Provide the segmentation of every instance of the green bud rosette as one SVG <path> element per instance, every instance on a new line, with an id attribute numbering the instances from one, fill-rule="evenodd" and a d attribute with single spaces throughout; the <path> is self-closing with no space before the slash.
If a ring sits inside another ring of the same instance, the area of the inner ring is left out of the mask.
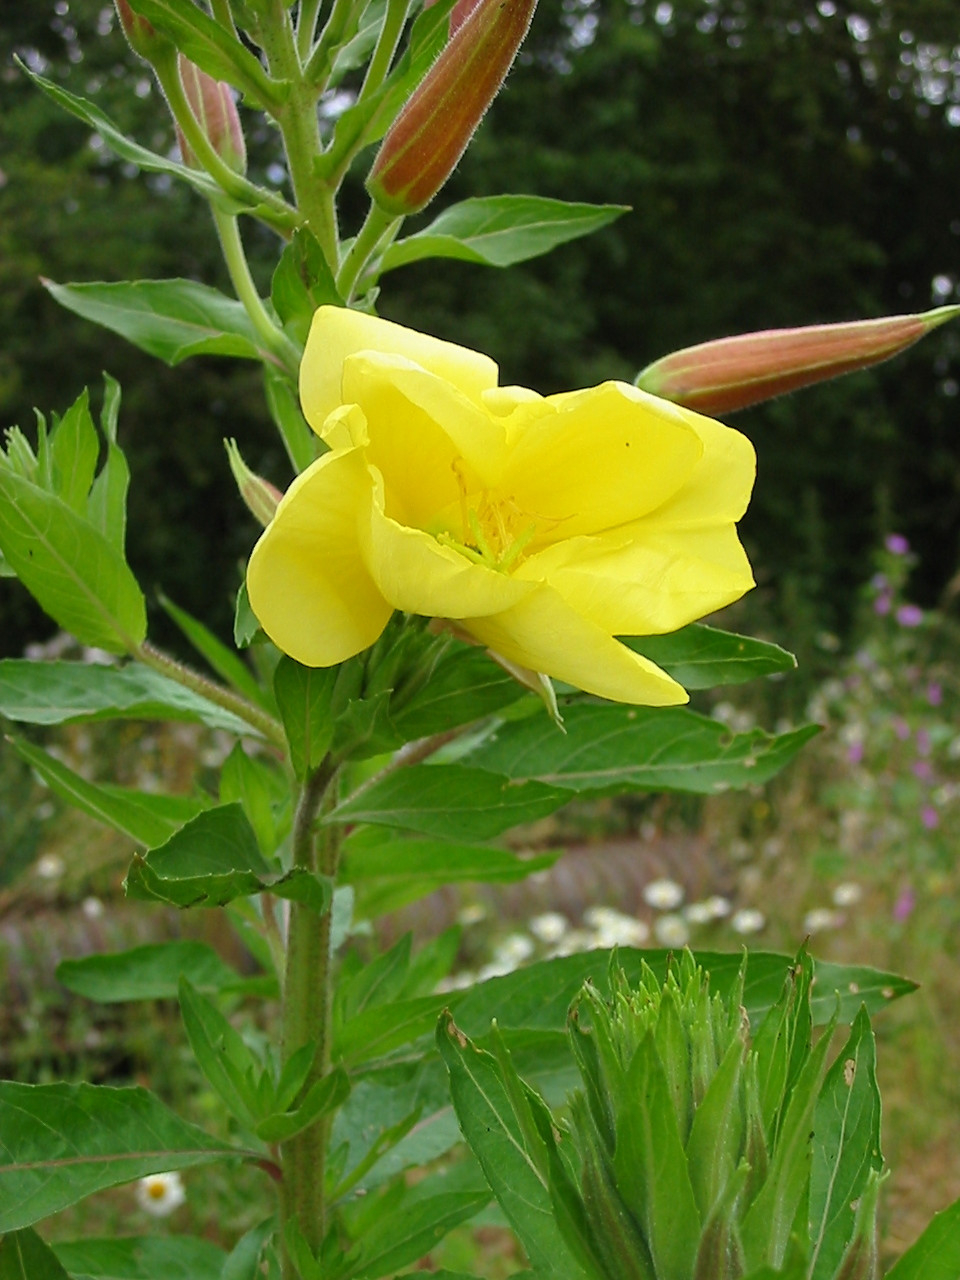
<path id="1" fill-rule="evenodd" d="M 638 983 L 632 987 L 614 955 L 605 996 L 588 982 L 570 1008 L 567 1033 L 580 1080 L 563 1117 L 551 1116 L 542 1100 L 519 1077 L 502 1045 L 494 1049 L 499 1077 L 531 1164 L 539 1169 L 543 1189 L 536 1223 L 499 1191 L 460 1104 L 461 1124 L 536 1269 L 535 1249 L 543 1250 L 543 1211 L 549 1210 L 563 1272 L 573 1280 L 853 1280 L 873 1280 L 877 1273 L 876 1213 L 882 1166 L 879 1148 L 879 1107 L 872 1031 L 864 1008 L 856 1017 L 847 1044 L 827 1071 L 827 1058 L 836 1016 L 813 1045 L 811 1007 L 812 959 L 802 950 L 788 971 L 782 994 L 753 1030 L 744 1008 L 745 959 L 736 983 L 721 995 L 711 989 L 710 978 L 688 951 L 670 962 L 665 981 L 643 963 Z M 457 1060 L 478 1077 L 487 1056 L 449 1024 L 439 1037 L 457 1097 Z M 488 1080 L 485 1097 L 495 1096 Z"/>

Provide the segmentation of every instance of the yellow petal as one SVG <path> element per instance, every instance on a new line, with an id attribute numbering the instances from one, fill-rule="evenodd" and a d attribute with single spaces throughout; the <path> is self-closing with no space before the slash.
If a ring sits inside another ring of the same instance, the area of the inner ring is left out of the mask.
<path id="1" fill-rule="evenodd" d="M 440 544 L 434 537 L 420 530 L 403 525 L 384 512 L 380 478 L 375 471 L 377 490 L 361 535 L 366 563 L 380 592 L 396 609 L 432 617 L 458 619 L 498 612 L 521 600 L 535 588 L 531 585 L 472 561 L 456 550 Z"/>
<path id="2" fill-rule="evenodd" d="M 546 534 L 537 540 L 542 543 L 613 528 L 661 506 L 683 486 L 704 451 L 700 436 L 674 407 L 621 383 L 610 382 L 586 391 L 548 398 L 539 404 L 519 405 L 507 425 L 518 431 L 499 490 L 536 519 Z"/>
<path id="3" fill-rule="evenodd" d="M 550 583 L 573 609 L 614 635 L 643 635 L 669 632 L 730 604 L 754 586 L 749 564 L 732 523 L 707 529 L 659 529 L 656 514 L 605 536 L 577 538 L 548 548 L 521 564 L 516 576 Z"/>
<path id="4" fill-rule="evenodd" d="M 655 512 L 658 528 L 677 527 L 692 528 L 740 519 L 747 507 L 756 475 L 756 455 L 751 442 L 740 432 L 690 410 L 678 408 L 679 412 L 703 442 L 703 455 L 684 487 Z"/>
<path id="5" fill-rule="evenodd" d="M 324 306 L 315 313 L 300 370 L 300 392 L 303 411 L 310 425 L 319 433 L 328 414 L 343 402 L 341 383 L 343 365 L 347 357 L 361 351 L 375 351 L 402 356 L 458 386 L 465 394 L 478 401 L 483 391 L 497 384 L 498 370 L 494 361 L 479 353 L 414 331 L 397 324 L 350 309 Z"/>
<path id="6" fill-rule="evenodd" d="M 502 470 L 506 438 L 502 424 L 454 385 L 400 357 L 361 353 L 345 360 L 343 383 L 345 400 L 354 401 L 364 413 L 369 436 L 368 461 L 379 469 L 387 482 L 387 510 L 404 522 L 421 528 L 430 526 L 438 511 L 458 502 L 465 492 L 494 485 Z"/>
<path id="7" fill-rule="evenodd" d="M 372 482 L 359 449 L 326 454 L 296 479 L 277 508 L 276 515 L 255 546 L 246 572 L 250 606 L 265 632 L 281 650 L 306 666 L 327 666 L 343 661 L 375 642 L 393 611 L 379 591 L 364 566 L 357 531 L 358 516 L 371 505 Z"/>
<path id="8" fill-rule="evenodd" d="M 461 624 L 474 638 L 514 663 L 545 674 L 593 694 L 616 701 L 653 706 L 677 705 L 689 701 L 685 689 L 654 664 L 629 650 L 592 621 L 579 615 L 550 586 L 542 585 L 517 604 L 495 616 L 469 619 Z"/>

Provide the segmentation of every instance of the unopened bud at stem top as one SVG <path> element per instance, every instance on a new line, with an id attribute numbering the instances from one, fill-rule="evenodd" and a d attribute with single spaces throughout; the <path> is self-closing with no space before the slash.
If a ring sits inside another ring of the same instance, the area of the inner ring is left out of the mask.
<path id="1" fill-rule="evenodd" d="M 169 40 L 157 31 L 149 21 L 133 11 L 127 0 L 114 0 L 120 23 L 129 44 L 135 53 L 146 61 L 152 62 L 157 51 L 171 47 Z"/>
<path id="2" fill-rule="evenodd" d="M 216 154 L 236 173 L 245 174 L 247 161 L 244 135 L 231 88 L 226 82 L 215 80 L 180 53 L 178 60 L 179 75 L 191 112 Z M 184 163 L 193 168 L 203 168 L 178 125 L 177 135 Z"/>
<path id="3" fill-rule="evenodd" d="M 537 0 L 478 0 L 455 28 L 444 50 L 386 134 L 367 181 L 367 189 L 379 207 L 394 215 L 410 214 L 423 208 L 447 181 L 506 76 L 530 25 Z"/>
<path id="4" fill-rule="evenodd" d="M 931 330 L 960 314 L 960 306 L 946 306 L 924 313 L 857 322 L 763 331 L 703 343 L 671 354 L 646 367 L 636 378 L 637 387 L 705 414 L 714 415 L 736 410 L 802 387 L 876 364 L 899 354 Z"/>

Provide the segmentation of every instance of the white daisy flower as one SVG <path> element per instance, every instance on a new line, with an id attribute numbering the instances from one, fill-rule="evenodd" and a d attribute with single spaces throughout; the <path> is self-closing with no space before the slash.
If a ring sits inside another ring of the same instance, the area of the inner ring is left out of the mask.
<path id="1" fill-rule="evenodd" d="M 558 912 L 545 912 L 531 919 L 528 923 L 529 930 L 538 940 L 546 944 L 556 944 L 566 934 L 569 925 L 565 916 Z"/>
<path id="2" fill-rule="evenodd" d="M 803 921 L 804 930 L 811 934 L 838 927 L 843 921 L 843 916 L 838 912 L 830 908 L 816 908 L 807 912 Z"/>
<path id="3" fill-rule="evenodd" d="M 682 916 L 675 914 L 665 914 L 656 920 L 653 927 L 656 939 L 662 946 L 671 947 L 679 947 L 684 945 L 689 941 L 690 931 L 687 923 Z"/>
<path id="4" fill-rule="evenodd" d="M 679 906 L 684 897 L 684 889 L 676 882 L 668 878 L 659 878 L 648 883 L 643 891 L 643 896 L 648 905 L 658 910 L 670 911 Z"/>
<path id="5" fill-rule="evenodd" d="M 138 1182 L 135 1193 L 138 1205 L 149 1214 L 158 1218 L 167 1216 L 183 1204 L 186 1198 L 185 1192 L 180 1176 L 176 1171 L 151 1175 L 143 1178 Z"/>
<path id="6" fill-rule="evenodd" d="M 742 908 L 735 912 L 731 919 L 731 926 L 734 931 L 742 935 L 759 932 L 765 927 L 766 919 L 762 912 L 755 908 Z"/>
<path id="7" fill-rule="evenodd" d="M 847 907 L 856 904 L 862 897 L 863 891 L 861 886 L 855 882 L 844 882 L 835 886 L 832 895 L 833 903 L 838 907 Z"/>

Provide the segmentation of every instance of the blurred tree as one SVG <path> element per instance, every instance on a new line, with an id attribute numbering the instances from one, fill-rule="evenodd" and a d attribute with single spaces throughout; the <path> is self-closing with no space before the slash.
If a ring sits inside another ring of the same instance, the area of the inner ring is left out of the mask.
<path id="1" fill-rule="evenodd" d="M 422 221 L 455 199 L 509 190 L 630 205 L 634 211 L 602 233 L 505 274 L 459 263 L 425 263 L 396 272 L 383 292 L 384 314 L 483 349 L 499 358 L 505 378 L 549 391 L 633 374 L 665 352 L 711 337 L 753 329 L 917 310 L 958 298 L 960 218 L 953 195 L 960 166 L 960 65 L 955 0 L 542 0 L 525 52 L 446 191 Z M 258 377 L 246 365 L 196 360 L 171 373 L 108 334 L 61 312 L 36 284 L 39 274 L 67 281 L 184 274 L 226 286 L 200 198 L 121 165 L 35 91 L 4 56 L 0 67 L 0 422 L 29 420 L 32 403 L 63 409 L 105 366 L 125 384 L 122 431 L 134 469 L 133 561 L 146 586 L 156 582 L 224 632 L 229 620 L 207 591 L 212 576 L 231 578 L 254 533 L 235 497 L 221 453 L 220 436 L 236 433 L 251 463 L 282 484 L 288 477 L 265 420 Z M 735 419 L 759 447 L 761 482 L 743 531 L 785 638 L 845 624 L 853 588 L 867 575 L 869 550 L 890 527 L 907 533 L 922 556 L 921 598 L 930 603 L 956 571 L 960 514 L 960 446 L 957 439 L 960 333 L 949 326 L 891 365 L 748 411 Z M 0 42 L 78 92 L 92 96 L 130 132 L 160 149 L 173 146 L 172 133 L 145 68 L 126 50 L 105 0 L 61 0 L 7 8 L 0 16 Z M 4 649 L 19 648 L 27 625 L 22 593 L 0 583 Z M 277 158 L 271 133 L 248 122 L 251 162 L 262 170 Z M 360 167 L 344 205 L 346 222 L 357 216 Z M 274 249 L 246 232 L 265 269 Z"/>

